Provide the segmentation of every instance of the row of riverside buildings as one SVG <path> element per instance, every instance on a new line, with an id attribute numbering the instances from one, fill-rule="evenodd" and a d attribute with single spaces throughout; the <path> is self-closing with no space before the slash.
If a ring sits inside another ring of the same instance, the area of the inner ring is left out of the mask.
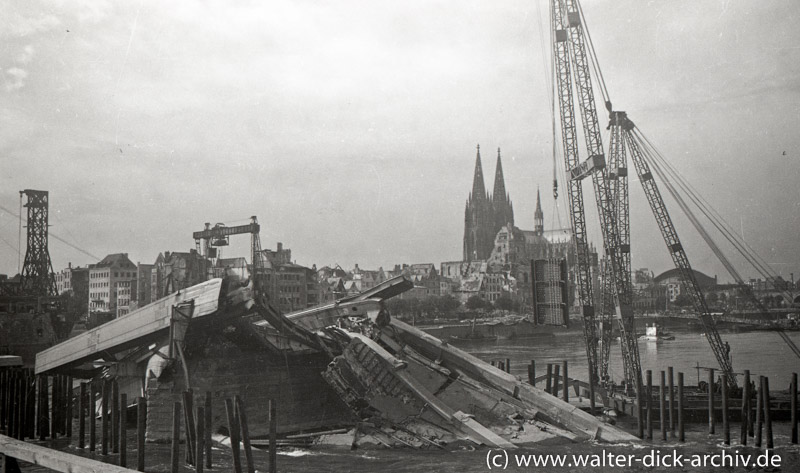
<path id="1" fill-rule="evenodd" d="M 449 295 L 464 303 L 473 295 L 492 303 L 505 296 L 516 302 L 522 313 L 532 313 L 532 260 L 566 260 L 572 305 L 578 300 L 575 279 L 575 248 L 571 229 L 546 229 L 538 190 L 532 230 L 524 230 L 516 226 L 512 200 L 505 186 L 500 148 L 497 152 L 493 191 L 490 195 L 486 189 L 479 145 L 475 160 L 472 190 L 466 200 L 462 260 L 441 262 L 438 269 L 434 263 L 399 264 L 390 269 L 367 270 L 358 266 L 347 271 L 338 265 L 304 267 L 293 262 L 291 251 L 278 242 L 276 250 L 264 249 L 269 295 L 283 312 L 299 310 L 361 292 L 401 274 L 412 280 L 414 288 L 400 297 L 407 298 L 423 298 Z M 214 277 L 235 274 L 244 279 L 249 277 L 251 265 L 244 257 L 207 259 L 193 249 L 188 252 L 166 252 L 159 254 L 152 264 L 133 263 L 126 253 L 110 254 L 97 263 L 83 268 L 69 266 L 55 275 L 59 294 L 69 291 L 86 296 L 87 313 L 118 317 L 171 293 Z M 673 270 L 657 276 L 642 268 L 634 273 L 634 304 L 638 310 L 649 311 L 669 309 L 683 291 L 679 279 Z M 716 280 L 697 272 L 697 278 L 706 291 L 719 292 L 714 299 L 730 301 L 737 300 L 736 287 L 716 284 Z M 590 255 L 595 293 L 599 294 L 601 269 L 596 250 L 592 245 Z M 753 286 L 753 290 L 768 298 L 770 290 Z"/>

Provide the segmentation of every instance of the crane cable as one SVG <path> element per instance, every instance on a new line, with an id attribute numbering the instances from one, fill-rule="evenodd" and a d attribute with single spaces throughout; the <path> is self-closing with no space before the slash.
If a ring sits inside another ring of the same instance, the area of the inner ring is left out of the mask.
<path id="1" fill-rule="evenodd" d="M 761 258 L 749 244 L 740 237 L 724 219 L 680 174 L 662 155 L 640 131 L 638 133 L 654 152 L 652 153 L 653 157 L 663 164 L 665 168 L 684 191 L 692 202 L 709 220 L 731 244 L 754 268 L 757 272 L 767 280 L 775 284 L 777 276 L 766 261 Z"/>
<path id="2" fill-rule="evenodd" d="M 599 62 L 583 11 L 582 7 L 579 0 L 574 0 L 578 10 L 585 36 L 587 40 L 587 48 L 590 61 L 599 85 L 606 109 L 611 113 L 612 107 L 610 98 L 602 72 L 599 66 Z"/>

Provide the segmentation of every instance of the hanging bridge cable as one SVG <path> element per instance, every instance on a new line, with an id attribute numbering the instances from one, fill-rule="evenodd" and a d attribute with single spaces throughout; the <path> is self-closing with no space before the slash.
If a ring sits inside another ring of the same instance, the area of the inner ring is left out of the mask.
<path id="1" fill-rule="evenodd" d="M 770 268 L 768 263 L 762 259 L 747 242 L 740 238 L 732 227 L 680 174 L 658 151 L 646 137 L 639 130 L 639 135 L 648 143 L 654 152 L 653 157 L 661 162 L 665 166 L 690 199 L 727 240 L 754 268 L 760 275 L 774 283 L 775 279 L 775 272 Z"/>

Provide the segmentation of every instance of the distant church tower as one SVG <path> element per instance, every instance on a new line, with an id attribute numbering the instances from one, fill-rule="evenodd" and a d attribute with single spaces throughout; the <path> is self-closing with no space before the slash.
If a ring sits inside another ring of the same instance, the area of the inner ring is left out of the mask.
<path id="1" fill-rule="evenodd" d="M 536 208 L 534 216 L 535 220 L 534 225 L 534 230 L 536 234 L 540 236 L 543 235 L 544 231 L 543 213 L 541 208 L 540 195 L 538 188 L 537 189 L 537 199 Z"/>
<path id="2" fill-rule="evenodd" d="M 514 223 L 513 206 L 505 187 L 499 148 L 498 154 L 493 196 L 488 195 L 485 188 L 480 152 L 480 147 L 478 144 L 472 191 L 466 203 L 463 249 L 463 261 L 483 260 L 488 259 L 494 246 L 494 240 L 497 233 L 502 226 Z"/>

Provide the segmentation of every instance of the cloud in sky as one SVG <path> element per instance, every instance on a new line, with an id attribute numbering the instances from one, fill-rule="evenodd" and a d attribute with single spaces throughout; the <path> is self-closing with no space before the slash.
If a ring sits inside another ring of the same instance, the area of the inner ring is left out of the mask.
<path id="1" fill-rule="evenodd" d="M 552 176 L 550 107 L 539 37 L 548 38 L 545 2 L 415 1 L 398 3 L 285 1 L 247 2 L 142 0 L 137 2 L 7 2 L 2 5 L 0 65 L 4 82 L 0 122 L 0 199 L 5 207 L 18 206 L 18 188 L 50 189 L 53 231 L 95 254 L 128 251 L 134 259 L 150 263 L 159 251 L 192 248 L 191 234 L 207 221 L 232 223 L 258 214 L 265 247 L 282 240 L 300 263 L 385 266 L 398 262 L 438 262 L 460 258 L 464 204 L 471 185 L 475 143 L 487 150 L 503 147 L 504 171 L 520 227 L 532 228 L 536 187 L 548 190 Z M 739 222 L 750 242 L 787 272 L 800 265 L 797 216 L 800 139 L 796 133 L 799 115 L 800 54 L 796 24 L 799 9 L 790 2 L 605 1 L 585 2 L 584 9 L 612 97 L 731 221 Z M 632 186 L 634 265 L 666 270 L 671 262 L 658 242 L 658 233 L 635 182 Z M 56 266 L 91 263 L 84 256 L 53 241 L 50 250 Z M 694 237 L 685 237 L 700 270 L 720 272 Z M 0 251 L 0 272 L 15 272 L 17 255 L 5 244 Z M 563 209 L 556 215 L 552 199 L 544 200 L 547 227 L 568 222 Z M 16 220 L 0 214 L 2 238 L 16 242 Z M 484 174 L 494 176 L 494 153 L 484 153 Z M 678 218 L 679 230 L 690 229 Z"/>

